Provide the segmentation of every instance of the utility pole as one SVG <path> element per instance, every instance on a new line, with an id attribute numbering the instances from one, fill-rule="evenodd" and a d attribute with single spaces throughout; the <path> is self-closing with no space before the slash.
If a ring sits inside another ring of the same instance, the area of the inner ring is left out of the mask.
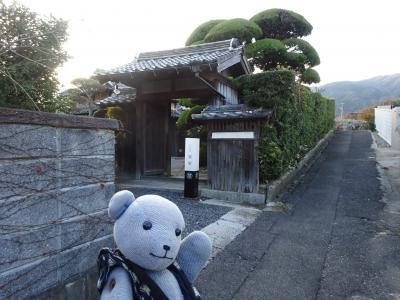
<path id="1" fill-rule="evenodd" d="M 344 108 L 344 104 L 342 101 L 341 105 L 341 109 L 340 107 L 341 111 L 341 115 L 340 113 L 341 117 L 341 120 L 343 120 L 343 114 Z"/>

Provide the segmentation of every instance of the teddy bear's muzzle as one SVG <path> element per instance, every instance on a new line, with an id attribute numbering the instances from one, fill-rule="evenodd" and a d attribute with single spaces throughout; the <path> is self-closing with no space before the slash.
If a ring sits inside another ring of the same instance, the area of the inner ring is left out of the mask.
<path id="1" fill-rule="evenodd" d="M 173 258 L 167 256 L 168 251 L 171 249 L 170 246 L 166 245 L 163 245 L 163 250 L 164 248 L 165 252 L 164 256 L 159 256 L 151 252 L 150 253 L 151 256 L 158 258 L 163 258 L 161 259 L 165 258 L 171 260 L 173 260 Z"/>

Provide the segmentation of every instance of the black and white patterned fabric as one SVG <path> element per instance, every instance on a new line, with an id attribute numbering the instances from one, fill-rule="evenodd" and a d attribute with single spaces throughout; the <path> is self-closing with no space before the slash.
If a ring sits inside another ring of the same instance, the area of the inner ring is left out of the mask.
<path id="1" fill-rule="evenodd" d="M 123 267 L 128 273 L 130 278 L 133 295 L 133 300 L 168 300 L 168 299 L 163 292 L 151 278 L 149 277 L 144 269 L 125 258 L 118 249 L 103 248 L 100 252 L 97 261 L 99 272 L 99 278 L 97 284 L 97 290 L 101 293 L 107 282 L 110 274 L 115 267 Z M 202 300 L 197 290 L 189 281 L 184 273 L 176 262 L 167 268 L 175 277 L 180 287 L 185 300 Z"/>

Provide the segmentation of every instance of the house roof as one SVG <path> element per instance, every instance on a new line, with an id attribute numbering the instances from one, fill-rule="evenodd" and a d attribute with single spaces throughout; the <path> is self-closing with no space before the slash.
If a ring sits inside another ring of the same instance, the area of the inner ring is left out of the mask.
<path id="1" fill-rule="evenodd" d="M 127 91 L 131 91 L 136 89 L 132 87 L 131 87 L 120 82 L 107 81 L 102 85 L 104 86 L 109 90 L 114 91 L 116 89 L 120 90 L 122 92 Z"/>
<path id="2" fill-rule="evenodd" d="M 121 83 L 115 83 L 110 81 L 105 84 L 109 89 L 113 90 L 113 91 L 112 95 L 108 97 L 101 100 L 96 101 L 95 104 L 101 106 L 99 107 L 104 107 L 116 105 L 125 103 L 129 103 L 133 102 L 136 98 L 136 89 L 134 88 Z"/>
<path id="3" fill-rule="evenodd" d="M 96 101 L 96 105 L 98 105 L 101 107 L 106 107 L 121 104 L 127 103 L 131 103 L 135 100 L 136 96 L 137 95 L 116 95 L 114 94 L 102 100 Z"/>
<path id="4" fill-rule="evenodd" d="M 210 106 L 205 109 L 199 114 L 193 114 L 191 119 L 200 121 L 215 120 L 238 119 L 246 119 L 267 118 L 271 116 L 273 110 L 267 110 L 260 108 L 255 108 L 249 107 L 244 104 L 238 104 L 236 105 Z"/>
<path id="5" fill-rule="evenodd" d="M 241 45 L 237 39 L 228 40 L 185 47 L 176 49 L 152 52 L 147 52 L 139 54 L 132 62 L 109 70 L 96 70 L 95 75 L 99 76 L 106 75 L 111 75 L 161 70 L 170 69 L 175 69 L 192 66 L 200 64 L 217 64 L 219 72 L 241 61 L 243 54 L 243 45 Z M 250 68 L 249 64 L 245 61 L 246 68 Z"/>

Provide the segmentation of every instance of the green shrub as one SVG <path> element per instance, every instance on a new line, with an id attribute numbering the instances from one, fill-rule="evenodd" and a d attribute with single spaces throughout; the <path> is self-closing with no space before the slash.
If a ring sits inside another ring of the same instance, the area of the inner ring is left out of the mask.
<path id="1" fill-rule="evenodd" d="M 181 130 L 188 130 L 189 128 L 194 126 L 194 125 L 191 118 L 192 114 L 197 114 L 201 112 L 205 107 L 204 105 L 196 105 L 187 110 L 182 112 L 178 119 L 176 123 L 177 128 Z"/>
<path id="2" fill-rule="evenodd" d="M 110 119 L 113 119 L 119 121 L 120 129 L 120 130 L 116 136 L 117 143 L 116 145 L 116 149 L 117 153 L 122 153 L 122 149 L 125 147 L 123 143 L 125 143 L 126 137 L 126 132 L 123 130 L 126 125 L 126 122 L 128 118 L 129 118 L 121 107 L 116 106 L 114 107 L 107 107 L 106 114 L 105 116 Z M 118 154 L 117 157 L 117 161 L 118 159 L 120 165 L 122 157 L 120 156 L 123 154 Z"/>
<path id="3" fill-rule="evenodd" d="M 246 44 L 245 53 L 247 57 L 251 58 L 251 63 L 262 70 L 273 70 L 285 68 L 295 71 L 301 74 L 305 69 L 319 64 L 320 60 L 319 56 L 315 49 L 307 42 L 301 39 L 293 38 L 281 41 L 276 39 L 266 38 L 247 45 Z"/>
<path id="4" fill-rule="evenodd" d="M 180 100 L 179 98 L 178 104 L 185 107 L 192 107 L 194 106 L 191 98 L 181 98 Z"/>
<path id="5" fill-rule="evenodd" d="M 375 122 L 375 118 L 373 114 L 371 117 L 367 119 L 367 122 L 369 130 L 374 131 L 376 130 Z"/>
<path id="6" fill-rule="evenodd" d="M 261 136 L 258 149 L 258 153 L 260 165 L 260 178 L 267 178 L 265 179 L 277 178 L 282 173 L 284 164 L 283 157 L 282 149 L 281 149 L 277 134 L 276 129 L 272 124 L 265 124 L 262 129 Z"/>
<path id="7" fill-rule="evenodd" d="M 258 150 L 260 165 L 260 182 L 276 179 L 303 158 L 306 153 L 315 146 L 318 141 L 334 126 L 335 104 L 334 100 L 328 99 L 295 82 L 294 73 L 287 71 L 274 71 L 242 76 L 237 79 L 241 94 L 248 104 L 273 109 L 273 118 L 262 127 Z"/>
<path id="8" fill-rule="evenodd" d="M 191 34 L 187 40 L 185 44 L 186 46 L 204 43 L 204 41 L 203 41 L 205 37 L 212 28 L 225 20 L 210 20 L 198 26 Z"/>
<path id="9" fill-rule="evenodd" d="M 268 38 L 280 39 L 281 40 L 290 38 L 295 37 L 300 37 L 309 35 L 312 31 L 313 28 L 311 24 L 301 15 L 289 10 L 279 9 L 269 9 L 261 12 L 252 17 L 250 20 L 254 22 L 262 29 L 263 33 L 263 37 Z"/>
<path id="10" fill-rule="evenodd" d="M 235 82 L 239 90 L 240 95 L 248 105 L 256 107 L 271 108 L 275 107 L 277 103 L 283 102 L 292 96 L 295 85 L 295 76 L 293 72 L 286 70 L 281 70 L 279 71 L 271 71 L 249 75 L 244 75 L 237 78 Z"/>
<path id="11" fill-rule="evenodd" d="M 291 38 L 283 41 L 283 42 L 288 48 L 292 48 L 294 53 L 298 53 L 300 52 L 306 57 L 306 61 L 305 62 L 308 66 L 312 67 L 320 64 L 320 58 L 317 52 L 313 46 L 305 40 L 297 38 Z"/>
<path id="12" fill-rule="evenodd" d="M 320 82 L 320 77 L 318 73 L 318 72 L 313 69 L 309 68 L 310 69 L 307 69 L 302 73 L 300 77 L 301 77 L 301 81 L 307 84 L 318 83 Z"/>
<path id="13" fill-rule="evenodd" d="M 193 42 L 191 45 L 193 46 L 202 44 L 207 43 L 203 40 L 198 40 L 200 41 Z"/>
<path id="14" fill-rule="evenodd" d="M 243 42 L 251 42 L 252 38 L 258 39 L 262 34 L 260 27 L 256 24 L 254 22 L 239 18 L 227 20 L 220 23 L 214 26 L 207 34 L 204 39 L 205 42 L 212 42 L 231 39 L 232 38 L 237 38 Z"/>
<path id="15" fill-rule="evenodd" d="M 106 117 L 112 119 L 118 120 L 124 122 L 125 120 L 125 115 L 121 107 L 107 107 Z"/>
<path id="16" fill-rule="evenodd" d="M 251 62 L 254 65 L 263 70 L 274 69 L 280 66 L 284 59 L 286 54 L 286 50 L 285 45 L 282 41 L 274 39 L 263 39 L 247 45 L 246 45 L 245 49 L 245 53 L 247 57 L 252 59 Z"/>
<path id="17" fill-rule="evenodd" d="M 287 52 L 285 55 L 284 62 L 284 66 L 298 73 L 304 71 L 307 58 L 303 53 L 299 52 Z"/>

